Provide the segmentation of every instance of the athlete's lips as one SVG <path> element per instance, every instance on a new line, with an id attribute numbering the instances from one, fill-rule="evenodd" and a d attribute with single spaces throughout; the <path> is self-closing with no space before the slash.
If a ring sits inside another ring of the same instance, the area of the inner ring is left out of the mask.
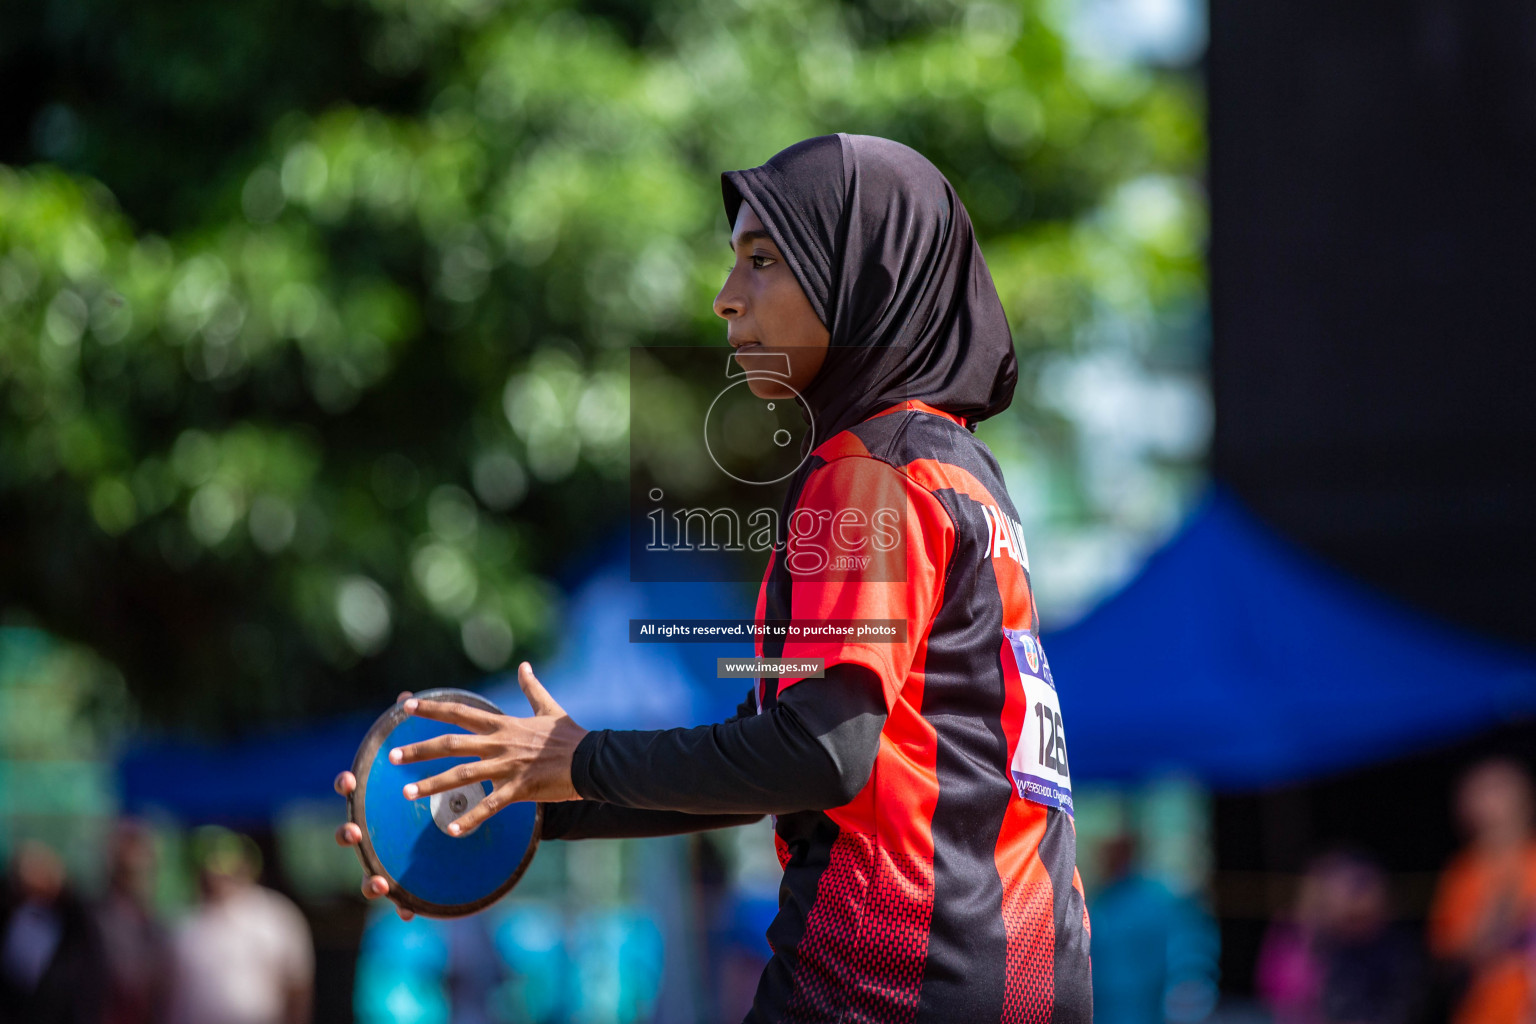
<path id="1" fill-rule="evenodd" d="M 739 344 L 732 342 L 735 350 L 732 354 L 732 358 L 745 369 L 750 369 L 748 362 L 760 361 L 760 357 L 768 353 L 761 343 L 754 341 L 750 341 Z"/>

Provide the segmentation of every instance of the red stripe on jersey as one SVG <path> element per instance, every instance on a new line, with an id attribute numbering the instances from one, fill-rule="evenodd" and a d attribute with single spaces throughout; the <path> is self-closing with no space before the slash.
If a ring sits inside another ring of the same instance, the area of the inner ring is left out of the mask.
<path id="1" fill-rule="evenodd" d="M 1085 892 L 1081 876 L 1078 869 L 1074 864 L 1072 884 L 1078 895 L 1083 901 L 1083 911 L 1082 918 L 1084 933 L 1091 935 L 1091 928 L 1087 909 Z M 1075 820 L 1072 827 L 1075 838 Z"/>
<path id="2" fill-rule="evenodd" d="M 996 505 L 996 500 L 986 486 L 967 470 L 956 465 L 929 458 L 919 458 L 907 463 L 902 469 L 915 483 L 929 491 L 952 490 L 985 505 Z"/>
<path id="3" fill-rule="evenodd" d="M 900 542 L 890 553 L 876 553 L 867 569 L 796 577 L 791 594 L 792 618 L 798 622 L 887 619 L 906 622 L 907 638 L 901 643 L 843 638 L 785 640 L 783 658 L 823 658 L 828 666 L 843 663 L 861 664 L 875 672 L 884 684 L 888 715 L 871 779 L 851 803 L 825 813 L 843 829 L 875 836 L 884 850 L 932 860 L 931 817 L 938 798 L 936 730 L 921 713 L 928 629 L 942 594 L 942 581 L 954 545 L 954 523 L 938 500 L 887 463 L 867 457 L 843 457 L 818 468 L 806 481 L 797 510 L 834 514 L 851 508 L 871 514 L 880 508 L 900 508 Z M 778 693 L 801 680 L 787 675 L 779 680 Z M 902 815 L 878 814 L 877 808 L 907 807 Z M 891 559 L 901 568 L 891 572 Z"/>
<path id="4" fill-rule="evenodd" d="M 849 638 L 791 638 L 784 641 L 783 658 L 825 658 L 826 664 L 855 663 L 873 670 L 885 684 L 887 706 L 890 710 L 914 666 L 921 670 L 917 655 L 942 596 L 943 580 L 955 544 L 955 524 L 934 495 L 885 462 L 867 457 L 846 457 L 824 464 L 806 480 L 796 512 L 799 533 L 792 529 L 785 559 L 791 571 L 849 547 L 840 541 L 850 536 L 864 546 L 848 549 L 870 559 L 862 568 L 823 569 L 793 573 L 791 618 L 800 623 L 830 620 L 905 620 L 907 635 L 904 643 Z M 874 525 L 842 531 L 836 516 L 853 512 L 872 525 L 879 514 L 888 513 L 898 520 L 893 529 L 898 539 L 893 548 L 883 550 L 876 542 L 884 543 Z M 813 540 L 803 539 L 813 523 L 828 524 Z M 778 690 L 798 681 L 798 677 L 783 677 Z"/>
<path id="5" fill-rule="evenodd" d="M 1003 888 L 1002 918 L 1006 937 L 1005 989 L 1002 1020 L 1006 1024 L 1049 1024 L 1055 1003 L 1055 961 L 1054 892 L 1050 875 L 1038 854 L 1049 811 L 1043 806 L 1028 800 L 1010 799 L 993 853 Z M 998 656 L 1006 686 L 1006 696 L 1000 719 L 1007 746 L 1007 763 L 1012 764 L 1028 714 L 1026 691 L 1010 641 L 1005 637 L 999 639 Z M 991 558 L 1003 609 L 1023 622 L 1005 623 L 1009 628 L 1033 629 L 1032 593 L 1022 567 L 1003 554 Z"/>
<path id="6" fill-rule="evenodd" d="M 1049 1024 L 1055 1005 L 1053 892 L 1049 880 L 1022 883 L 1005 877 L 1002 915 L 1007 937 L 1005 986 L 1001 1021 L 1005 1024 Z"/>
<path id="7" fill-rule="evenodd" d="M 834 841 L 798 951 L 793 993 L 786 1008 L 785 1022 L 863 1021 L 896 1024 L 912 1020 L 917 1011 L 934 897 L 932 859 L 883 848 L 874 836 L 844 830 Z"/>
<path id="8" fill-rule="evenodd" d="M 841 458 L 852 457 L 869 457 L 869 450 L 856 435 L 849 431 L 845 431 L 820 444 L 812 453 L 812 457 L 818 457 L 829 463 Z"/>
<path id="9" fill-rule="evenodd" d="M 934 847 L 931 825 L 939 790 L 936 772 L 937 733 L 904 695 L 887 718 L 869 782 L 849 804 L 823 812 L 841 828 L 875 835 L 882 848 L 932 860 Z M 890 814 L 890 808 L 902 807 L 904 814 Z"/>
<path id="10" fill-rule="evenodd" d="M 1053 914 L 1054 891 L 1049 874 L 1037 851 L 1045 832 L 1047 809 L 1027 800 L 1010 800 L 994 854 L 1003 889 L 1002 916 L 1006 940 L 1005 991 L 1002 1020 L 1007 1024 L 1048 1024 L 1054 1004 L 1054 965 L 1056 941 Z"/>

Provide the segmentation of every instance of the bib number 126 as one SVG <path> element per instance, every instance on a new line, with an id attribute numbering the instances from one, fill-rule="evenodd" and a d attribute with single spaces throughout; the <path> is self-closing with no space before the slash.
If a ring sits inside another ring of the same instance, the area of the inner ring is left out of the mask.
<path id="1" fill-rule="evenodd" d="M 1069 775 L 1064 732 L 1061 716 L 1059 711 L 1043 702 L 1036 702 L 1033 709 L 1038 725 L 1039 740 L 1037 758 L 1037 763 L 1046 768 L 1059 773 L 1065 776 Z"/>
<path id="2" fill-rule="evenodd" d="M 1073 809 L 1069 765 L 1064 725 L 1051 672 L 1040 644 L 1029 631 L 1005 629 L 1016 660 L 1028 710 L 1011 765 L 1011 773 L 1018 795 L 1023 799 L 1072 813 Z"/>

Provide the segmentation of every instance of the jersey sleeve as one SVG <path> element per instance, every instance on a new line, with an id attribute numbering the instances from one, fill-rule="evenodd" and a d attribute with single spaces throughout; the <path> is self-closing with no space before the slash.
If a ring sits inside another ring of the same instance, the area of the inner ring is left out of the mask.
<path id="1" fill-rule="evenodd" d="M 809 476 L 788 526 L 785 565 L 791 577 L 791 614 L 794 630 L 784 643 L 783 658 L 822 658 L 827 666 L 857 663 L 875 672 L 883 683 L 887 709 L 891 708 L 922 649 L 939 603 L 956 538 L 954 522 L 940 500 L 902 471 L 879 459 L 850 455 L 830 461 Z M 875 632 L 875 622 L 902 624 L 895 638 Z M 805 678 L 785 675 L 779 678 L 779 692 Z"/>

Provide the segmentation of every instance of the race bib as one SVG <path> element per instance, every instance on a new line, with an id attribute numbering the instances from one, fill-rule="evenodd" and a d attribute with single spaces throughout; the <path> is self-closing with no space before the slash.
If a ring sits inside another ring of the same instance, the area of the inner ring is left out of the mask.
<path id="1" fill-rule="evenodd" d="M 1065 734 L 1056 691 L 1050 669 L 1041 646 L 1029 631 L 1003 628 L 1014 653 L 1025 695 L 1026 715 L 1011 766 L 1011 773 L 1018 795 L 1022 798 L 1072 814 L 1073 808 Z"/>

